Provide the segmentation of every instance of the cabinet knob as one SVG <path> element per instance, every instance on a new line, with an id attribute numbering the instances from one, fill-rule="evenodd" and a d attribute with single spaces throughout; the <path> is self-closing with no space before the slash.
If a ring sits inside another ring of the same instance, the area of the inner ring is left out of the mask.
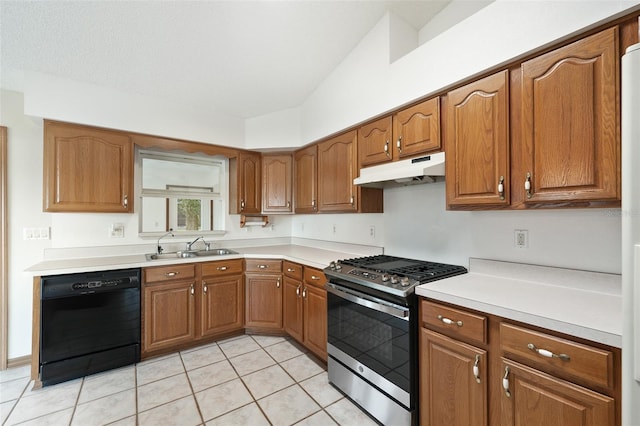
<path id="1" fill-rule="evenodd" d="M 298 285 L 296 289 L 296 295 L 299 296 L 300 296 L 300 291 L 301 285 Z"/>
<path id="2" fill-rule="evenodd" d="M 193 295 L 195 294 L 195 283 L 192 283 L 190 286 L 190 294 Z"/>
<path id="3" fill-rule="evenodd" d="M 531 175 L 528 171 L 526 177 L 526 178 L 524 186 L 527 198 L 529 199 L 532 198 L 531 181 Z"/>
<path id="4" fill-rule="evenodd" d="M 544 349 L 543 349 L 536 347 L 537 346 L 532 343 L 527 344 L 527 348 L 536 353 L 544 357 L 551 358 L 558 358 L 563 361 L 570 361 L 570 356 L 566 354 L 563 353 L 559 354 L 554 353 L 551 351 Z"/>
<path id="5" fill-rule="evenodd" d="M 276 287 L 279 288 L 280 288 L 281 284 L 280 279 L 278 278 L 276 283 Z"/>
<path id="6" fill-rule="evenodd" d="M 240 203 L 240 210 L 243 211 L 245 207 L 245 201 L 242 199 Z"/>
<path id="7" fill-rule="evenodd" d="M 205 281 L 203 281 L 203 293 L 206 294 L 208 290 L 208 289 L 207 285 Z"/>
<path id="8" fill-rule="evenodd" d="M 458 327 L 462 327 L 463 325 L 463 321 L 459 320 L 453 320 L 448 318 L 441 315 L 438 315 L 437 318 L 442 322 L 445 324 L 450 325 L 457 325 Z"/>
<path id="9" fill-rule="evenodd" d="M 506 396 L 511 397 L 510 387 L 508 375 L 509 375 L 509 366 L 505 367 L 505 371 L 504 375 L 502 379 L 502 386 Z"/>
<path id="10" fill-rule="evenodd" d="M 307 291 L 306 286 L 304 289 L 303 287 L 302 296 L 305 300 L 307 297 Z"/>
<path id="11" fill-rule="evenodd" d="M 476 355 L 475 357 L 475 361 L 473 367 L 473 374 L 477 383 L 481 383 L 480 374 L 479 369 L 480 355 Z"/>

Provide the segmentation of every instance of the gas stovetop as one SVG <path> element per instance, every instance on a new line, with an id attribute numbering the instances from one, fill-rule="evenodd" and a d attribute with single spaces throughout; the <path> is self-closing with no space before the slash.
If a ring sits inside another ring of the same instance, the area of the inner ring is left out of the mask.
<path id="1" fill-rule="evenodd" d="M 376 255 L 367 257 L 339 260 L 330 264 L 324 271 L 329 278 L 334 277 L 355 284 L 359 284 L 370 288 L 397 296 L 406 297 L 414 292 L 416 286 L 444 278 L 466 273 L 467 269 L 461 266 L 410 259 L 386 255 Z"/>

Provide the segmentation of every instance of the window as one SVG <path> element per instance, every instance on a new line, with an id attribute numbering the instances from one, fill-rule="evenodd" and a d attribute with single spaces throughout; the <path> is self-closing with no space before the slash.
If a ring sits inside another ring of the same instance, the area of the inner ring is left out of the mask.
<path id="1" fill-rule="evenodd" d="M 139 150 L 138 154 L 140 173 L 140 193 L 141 197 L 140 210 L 140 234 L 167 232 L 170 228 L 175 232 L 182 232 L 186 234 L 224 231 L 225 207 L 225 174 L 227 159 L 223 157 L 214 157 L 203 155 L 182 155 L 155 151 Z"/>

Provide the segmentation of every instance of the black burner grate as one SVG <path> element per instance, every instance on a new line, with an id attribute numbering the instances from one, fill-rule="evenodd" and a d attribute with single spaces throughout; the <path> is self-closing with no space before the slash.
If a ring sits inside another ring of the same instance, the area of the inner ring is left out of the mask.
<path id="1" fill-rule="evenodd" d="M 461 266 L 409 259 L 386 255 L 371 256 L 351 259 L 341 260 L 341 264 L 352 266 L 357 268 L 371 270 L 380 273 L 396 274 L 408 277 L 423 283 L 468 272 L 465 268 Z"/>

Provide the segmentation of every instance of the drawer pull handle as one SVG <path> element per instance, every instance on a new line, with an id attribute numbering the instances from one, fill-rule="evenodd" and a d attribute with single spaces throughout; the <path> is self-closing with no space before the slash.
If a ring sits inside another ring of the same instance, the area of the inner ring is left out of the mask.
<path id="1" fill-rule="evenodd" d="M 165 276 L 165 277 L 169 278 L 174 277 L 180 273 L 178 272 L 168 272 L 164 274 Z"/>
<path id="2" fill-rule="evenodd" d="M 307 297 L 307 291 L 306 286 L 303 290 L 302 295 L 303 299 L 306 299 Z"/>
<path id="3" fill-rule="evenodd" d="M 318 276 L 312 275 L 311 278 L 313 280 L 320 280 L 320 277 Z"/>
<path id="4" fill-rule="evenodd" d="M 195 283 L 192 283 L 190 286 L 190 293 L 192 296 L 195 295 L 195 289 L 194 287 Z"/>
<path id="5" fill-rule="evenodd" d="M 480 355 L 476 355 L 475 357 L 475 361 L 473 367 L 473 374 L 477 383 L 481 383 L 480 374 L 479 369 Z"/>
<path id="6" fill-rule="evenodd" d="M 509 367 L 505 367 L 505 373 L 502 380 L 502 386 L 507 397 L 511 397 L 510 387 L 508 375 L 509 375 Z"/>
<path id="7" fill-rule="evenodd" d="M 548 350 L 539 348 L 534 345 L 533 343 L 529 343 L 527 346 L 530 350 L 544 357 L 551 358 L 558 358 L 563 361 L 570 361 L 570 356 L 566 354 L 556 354 Z"/>
<path id="8" fill-rule="evenodd" d="M 297 285 L 299 286 L 296 289 L 296 295 L 299 296 L 300 296 L 300 291 L 301 285 Z"/>
<path id="9" fill-rule="evenodd" d="M 258 268 L 261 269 L 267 269 L 268 267 L 268 265 L 263 265 L 262 264 L 258 265 Z"/>
<path id="10" fill-rule="evenodd" d="M 456 321 L 445 317 L 439 314 L 437 318 L 444 323 L 448 325 L 452 325 L 454 324 L 458 326 L 458 327 L 462 327 L 463 326 L 463 322 L 460 320 Z"/>
<path id="11" fill-rule="evenodd" d="M 208 288 L 208 287 L 205 281 L 203 281 L 203 293 L 206 294 L 207 294 Z"/>
<path id="12" fill-rule="evenodd" d="M 218 271 L 225 271 L 229 268 L 226 266 L 220 266 L 216 268 Z"/>
<path id="13" fill-rule="evenodd" d="M 280 288 L 281 284 L 280 279 L 278 278 L 276 283 L 276 287 L 279 288 Z"/>
<path id="14" fill-rule="evenodd" d="M 295 269 L 291 268 L 287 268 L 287 272 L 295 272 Z"/>

